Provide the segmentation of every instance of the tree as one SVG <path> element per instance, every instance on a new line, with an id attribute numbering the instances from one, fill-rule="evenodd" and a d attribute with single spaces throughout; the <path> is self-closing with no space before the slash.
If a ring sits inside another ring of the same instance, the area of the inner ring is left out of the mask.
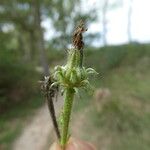
<path id="1" fill-rule="evenodd" d="M 33 6 L 35 11 L 34 15 L 35 19 L 36 35 L 37 39 L 37 46 L 38 44 L 37 48 L 39 49 L 40 59 L 42 65 L 44 70 L 44 74 L 47 75 L 49 74 L 49 69 L 47 61 L 45 49 L 44 42 L 44 38 L 43 31 L 41 26 L 42 18 L 41 20 L 42 13 L 40 2 L 39 0 L 33 0 Z"/>
<path id="2" fill-rule="evenodd" d="M 128 16 L 128 20 L 127 29 L 128 41 L 131 42 L 132 42 L 132 38 L 131 29 L 131 22 L 132 10 L 132 6 L 133 0 L 130 0 L 129 3 Z"/>
<path id="3" fill-rule="evenodd" d="M 90 23 L 95 20 L 96 20 L 96 13 L 94 10 L 87 12 L 81 11 L 81 0 L 67 0 L 63 1 L 59 0 L 61 1 L 54 1 L 53 4 L 53 11 L 55 14 L 56 15 L 51 15 L 53 27 L 54 27 L 56 34 L 56 35 L 51 42 L 52 42 L 55 47 L 62 48 L 66 48 L 71 41 L 70 41 L 72 34 L 73 29 L 74 31 L 75 26 L 81 19 L 85 21 L 86 21 L 86 25 L 89 21 Z"/>
<path id="4" fill-rule="evenodd" d="M 14 30 L 18 33 L 17 35 L 18 49 L 21 48 L 23 52 L 24 56 L 23 57 L 26 62 L 30 62 L 28 61 L 36 59 L 32 56 L 39 56 L 37 57 L 44 71 L 44 74 L 47 75 L 49 71 L 48 72 L 48 68 L 46 54 L 44 36 L 44 31 L 41 25 L 42 22 L 47 18 L 51 19 L 51 21 L 53 25 L 53 27 L 56 32 L 56 36 L 53 38 L 52 43 L 55 43 L 61 47 L 65 47 L 67 45 L 66 42 L 70 35 L 70 33 L 78 17 L 79 18 L 87 18 L 88 16 L 87 14 L 79 13 L 80 11 L 77 9 L 80 4 L 80 0 L 63 0 L 65 1 L 59 0 L 5 0 L 1 0 L 0 11 L 0 16 L 3 28 L 7 24 L 12 25 Z"/>
<path id="5" fill-rule="evenodd" d="M 14 28 L 20 32 L 20 34 L 18 34 L 18 44 L 19 44 L 21 49 L 24 49 L 25 52 L 24 53 L 27 61 L 31 56 L 31 53 L 34 49 L 35 48 L 40 51 L 39 52 L 40 62 L 43 68 L 44 74 L 47 75 L 49 71 L 46 57 L 44 45 L 43 33 L 41 25 L 41 6 L 38 0 L 30 1 L 32 0 L 23 0 L 11 1 L 5 0 L 7 1 L 2 1 L 2 3 L 1 5 L 3 9 L 3 11 L 1 11 L 0 15 L 3 21 L 4 25 L 10 23 L 8 24 L 12 24 Z M 31 39 L 31 43 L 30 41 Z"/>
<path id="6" fill-rule="evenodd" d="M 106 15 L 107 13 L 109 0 L 105 0 L 103 5 L 102 12 L 102 20 L 103 34 L 102 32 L 103 38 L 103 42 L 104 46 L 107 45 L 107 40 L 106 36 L 107 32 L 107 26 L 106 28 L 107 24 Z"/>
<path id="7" fill-rule="evenodd" d="M 113 9 L 119 7 L 117 6 L 121 6 L 122 2 L 121 0 L 117 0 L 111 1 L 107 0 L 103 0 L 100 5 L 101 9 L 102 24 L 102 35 L 103 45 L 106 46 L 107 44 L 107 23 L 108 23 L 107 19 L 107 15 L 108 11 L 113 10 Z"/>

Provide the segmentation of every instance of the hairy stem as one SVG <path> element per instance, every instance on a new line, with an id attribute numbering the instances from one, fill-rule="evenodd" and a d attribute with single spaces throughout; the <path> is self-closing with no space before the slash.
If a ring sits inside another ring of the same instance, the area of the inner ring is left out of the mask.
<path id="1" fill-rule="evenodd" d="M 73 102 L 75 91 L 73 88 L 66 88 L 65 90 L 64 101 L 63 116 L 62 128 L 61 141 L 60 140 L 61 145 L 63 148 L 64 150 L 65 148 L 65 144 L 67 143 L 68 137 L 68 130 L 69 124 L 71 113 Z"/>

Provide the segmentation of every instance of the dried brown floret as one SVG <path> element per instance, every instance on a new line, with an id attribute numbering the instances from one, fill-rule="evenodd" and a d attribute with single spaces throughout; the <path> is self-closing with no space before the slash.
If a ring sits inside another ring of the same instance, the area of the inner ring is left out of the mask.
<path id="1" fill-rule="evenodd" d="M 75 30 L 73 34 L 72 42 L 74 47 L 79 50 L 83 49 L 84 48 L 83 35 L 82 37 L 83 32 L 87 31 L 87 29 L 85 29 L 85 26 L 83 21 L 81 20 Z"/>
<path id="2" fill-rule="evenodd" d="M 81 60 L 80 66 L 82 67 L 83 57 L 83 47 L 84 49 L 83 35 L 82 34 L 86 31 L 88 30 L 85 28 L 85 26 L 83 20 L 81 20 L 75 30 L 73 34 L 72 43 L 75 49 L 76 49 L 80 50 Z"/>

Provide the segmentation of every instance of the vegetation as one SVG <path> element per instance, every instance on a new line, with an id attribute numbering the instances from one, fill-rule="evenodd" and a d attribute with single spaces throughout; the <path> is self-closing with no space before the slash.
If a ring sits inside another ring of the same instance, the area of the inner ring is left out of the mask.
<path id="1" fill-rule="evenodd" d="M 76 115 L 79 115 L 73 125 L 78 122 L 80 126 L 78 135 L 83 139 L 92 141 L 99 148 L 104 147 L 104 149 L 117 150 L 115 149 L 124 150 L 146 150 L 150 149 L 150 145 L 149 141 L 150 137 L 150 104 L 149 100 L 150 96 L 150 70 L 150 45 L 133 42 L 131 32 L 131 25 L 132 3 L 129 7 L 127 20 L 128 19 L 127 30 L 129 45 L 111 46 L 106 47 L 107 43 L 107 12 L 116 6 L 120 6 L 121 2 L 117 0 L 113 2 L 109 2 L 105 0 L 99 3 L 92 3 L 100 6 L 94 6 L 90 5 L 89 9 L 83 10 L 87 2 L 76 0 L 22 0 L 1 0 L 0 5 L 0 112 L 1 116 L 0 121 L 0 149 L 5 150 L 9 150 L 16 137 L 20 134 L 25 122 L 33 114 L 35 110 L 43 104 L 39 90 L 38 80 L 45 76 L 49 75 L 49 71 L 54 72 L 51 68 L 57 64 L 64 62 L 66 54 L 63 50 L 67 50 L 68 44 L 70 40 L 70 35 L 78 19 L 88 20 L 88 24 L 99 20 L 102 24 L 103 31 L 101 38 L 105 47 L 99 48 L 89 47 L 85 52 L 85 66 L 94 68 L 99 74 L 92 83 L 96 89 L 108 89 L 110 96 L 103 102 L 96 102 L 93 97 L 83 92 L 80 98 L 80 102 L 75 100 L 75 105 L 74 110 Z M 61 145 L 65 145 L 69 135 L 68 129 L 72 103 L 68 103 L 67 95 L 73 97 L 79 86 L 87 85 L 89 88 L 87 73 L 94 70 L 86 70 L 75 58 L 73 63 L 67 64 L 66 67 L 57 67 L 55 79 L 64 87 L 64 94 L 66 103 L 62 117 L 61 131 L 63 135 L 60 141 Z M 48 42 L 44 37 L 45 31 L 43 25 L 45 23 L 49 24 L 50 30 L 54 32 Z M 94 34 L 86 34 L 86 46 L 92 44 L 94 37 L 99 37 L 98 41 L 100 41 L 99 33 Z M 69 55 L 82 49 L 83 43 L 82 39 L 80 40 L 81 48 L 74 47 L 75 51 L 71 51 Z M 62 76 L 68 79 L 72 89 L 66 87 L 66 82 Z M 98 111 L 96 105 L 100 105 L 101 109 Z M 96 8 L 98 8 L 97 12 L 102 12 L 96 15 Z M 85 120 L 80 121 L 84 116 Z"/>
<path id="2" fill-rule="evenodd" d="M 76 103 L 76 107 L 73 109 L 79 113 L 78 120 L 83 113 L 85 117 L 82 124 L 79 128 L 80 132 L 78 136 L 80 136 L 84 139 L 88 140 L 93 141 L 99 150 L 102 147 L 111 150 L 117 150 L 115 149 L 124 150 L 148 150 L 150 147 L 149 139 L 150 131 L 149 125 L 150 121 L 149 117 L 150 113 L 150 102 L 149 100 L 150 96 L 149 92 L 150 76 L 150 72 L 148 68 L 150 67 L 150 45 L 125 45 L 123 46 L 106 47 L 93 52 L 91 51 L 87 52 L 87 56 L 86 59 L 88 63 L 93 65 L 100 74 L 93 84 L 98 88 L 107 88 L 111 91 L 111 95 L 103 104 L 99 98 L 99 104 L 92 100 L 93 98 L 86 95 L 82 97 L 80 104 Z M 98 112 L 95 105 L 101 105 L 102 109 Z M 85 115 L 83 112 L 85 111 L 83 110 L 87 110 Z"/>
<path id="3" fill-rule="evenodd" d="M 35 109 L 42 105 L 43 101 L 42 103 L 39 93 L 38 95 L 38 88 L 35 87 L 38 86 L 37 80 L 38 81 L 40 76 L 31 65 L 20 63 L 19 57 L 18 57 L 17 53 L 12 53 L 6 50 L 1 52 L 0 55 L 0 71 L 1 69 L 0 78 L 0 111 L 1 115 L 0 122 L 0 149 L 4 149 L 6 150 L 10 148 L 10 146 L 15 139 L 19 134 L 27 117 L 33 113 Z"/>
<path id="4" fill-rule="evenodd" d="M 94 101 L 92 97 L 82 92 L 81 101 L 74 101 L 75 105 L 73 109 L 76 113 L 76 115 L 81 114 L 76 118 L 80 119 L 80 116 L 85 113 L 82 111 L 86 109 L 88 110 L 82 123 L 81 128 L 79 128 L 79 136 L 83 139 L 92 141 L 96 145 L 99 150 L 101 146 L 114 150 L 116 149 L 125 150 L 123 149 L 132 150 L 137 149 L 149 150 L 150 147 L 149 142 L 149 134 L 150 115 L 149 108 L 150 104 L 149 100 L 150 94 L 149 95 L 150 73 L 149 69 L 150 67 L 150 44 L 135 44 L 131 45 L 112 46 L 103 48 L 89 48 L 89 50 L 85 51 L 86 66 L 92 66 L 99 74 L 93 82 L 92 84 L 97 88 L 107 88 L 111 91 L 111 96 L 107 102 L 102 106 L 102 110 L 100 112 L 96 111 Z M 16 60 L 17 54 L 8 52 L 0 54 L 0 69 L 3 70 L 3 74 L 0 74 L 0 85 L 1 89 L 0 100 L 1 113 L 0 126 L 0 148 L 5 150 L 9 149 L 12 143 L 19 134 L 23 126 L 24 121 L 42 104 L 42 101 L 39 94 L 37 94 L 35 87 L 40 76 L 33 72 L 34 69 L 30 70 L 31 68 L 27 65 L 20 63 L 19 56 Z M 20 93 L 15 97 L 10 96 L 15 94 L 8 95 L 14 89 L 20 89 L 20 84 L 27 95 Z M 51 51 L 49 57 L 53 57 L 53 61 L 51 64 L 58 61 L 58 51 Z M 64 57 L 65 53 L 61 52 L 60 59 Z M 27 90 L 29 86 L 34 90 L 29 91 Z M 94 135 L 92 137 L 88 135 Z M 1 90 L 5 88 L 5 90 Z"/>
<path id="5" fill-rule="evenodd" d="M 12 51 L 13 50 L 17 51 L 20 55 L 20 57 L 25 63 L 29 62 L 31 63 L 36 61 L 36 65 L 40 65 L 43 69 L 44 74 L 48 76 L 49 70 L 47 55 L 46 44 L 52 47 L 59 48 L 66 47 L 68 43 L 67 39 L 68 40 L 71 34 L 70 33 L 74 27 L 73 24 L 80 18 L 91 20 L 95 20 L 96 16 L 94 12 L 78 13 L 78 10 L 81 4 L 80 0 L 66 0 L 65 2 L 61 0 L 55 1 L 57 0 L 10 0 L 1 0 L 0 17 L 1 21 L 0 26 L 0 38 L 2 45 L 0 48 L 2 51 L 9 47 Z M 46 42 L 44 38 L 44 30 L 42 26 L 42 22 L 50 22 L 51 30 L 55 31 L 50 42 Z"/>

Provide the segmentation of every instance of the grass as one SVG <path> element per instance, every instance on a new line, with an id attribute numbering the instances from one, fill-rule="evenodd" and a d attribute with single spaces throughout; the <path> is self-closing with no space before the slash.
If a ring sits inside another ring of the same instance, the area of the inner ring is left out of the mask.
<path id="1" fill-rule="evenodd" d="M 9 150 L 13 149 L 11 148 L 12 144 L 14 141 L 20 134 L 26 122 L 34 113 L 37 109 L 37 108 L 41 106 L 43 102 L 42 102 L 41 98 L 37 97 L 35 97 L 30 100 L 26 101 L 23 102 L 18 105 L 15 106 L 5 113 L 1 114 L 0 125 L 0 149 L 3 150 Z"/>
<path id="2" fill-rule="evenodd" d="M 101 111 L 97 111 L 95 106 L 95 102 L 91 96 L 84 95 L 81 100 L 77 102 L 75 100 L 75 105 L 74 109 L 78 114 L 82 114 L 84 109 L 89 109 L 85 115 L 83 123 L 81 126 L 79 136 L 84 139 L 91 141 L 96 145 L 97 149 L 118 150 L 150 150 L 150 125 L 150 85 L 150 49 L 149 45 L 144 46 L 142 45 L 135 46 L 131 45 L 124 45 L 126 46 L 104 48 L 100 50 L 93 53 L 91 51 L 86 54 L 87 65 L 92 64 L 100 74 L 100 76 L 92 83 L 98 88 L 109 88 L 111 95 L 109 99 L 103 104 L 99 102 L 102 108 Z"/>

